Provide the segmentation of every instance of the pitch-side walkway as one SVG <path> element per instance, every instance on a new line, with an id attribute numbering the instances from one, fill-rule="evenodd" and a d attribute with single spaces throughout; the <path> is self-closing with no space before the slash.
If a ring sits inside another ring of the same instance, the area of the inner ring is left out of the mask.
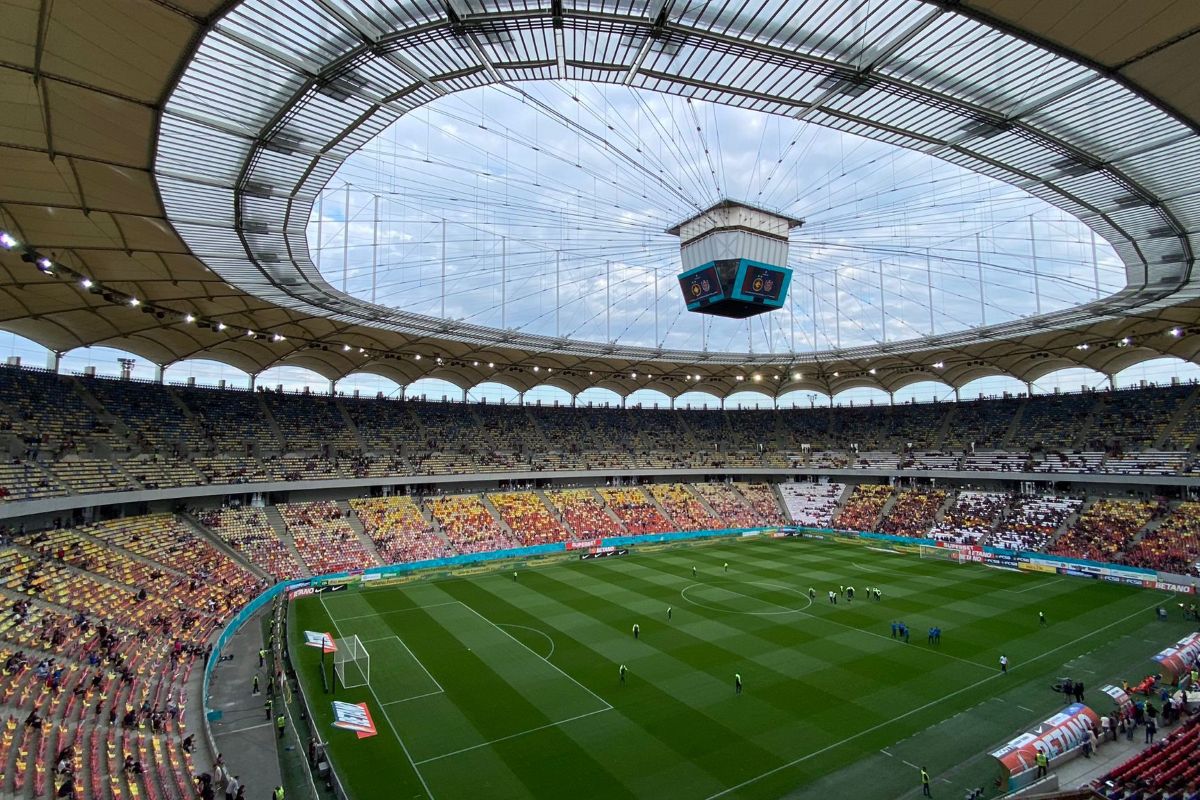
<path id="1" fill-rule="evenodd" d="M 233 659 L 219 663 L 214 670 L 212 682 L 212 708 L 221 712 L 221 718 L 212 723 L 212 731 L 218 750 L 222 753 L 230 774 L 240 776 L 248 797 L 269 797 L 270 790 L 281 783 L 274 722 L 266 717 L 266 672 L 258 669 L 258 653 L 261 646 L 261 618 L 264 611 L 248 620 L 230 641 L 224 653 L 234 655 Z M 254 674 L 259 674 L 261 693 L 254 696 L 252 690 Z"/>

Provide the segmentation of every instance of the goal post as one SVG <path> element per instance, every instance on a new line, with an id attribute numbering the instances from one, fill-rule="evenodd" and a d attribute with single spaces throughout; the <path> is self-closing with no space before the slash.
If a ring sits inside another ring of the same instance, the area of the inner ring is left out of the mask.
<path id="1" fill-rule="evenodd" d="M 951 561 L 958 563 L 967 563 L 966 553 L 958 549 L 926 545 L 919 545 L 920 558 L 925 559 L 929 559 Z"/>
<path id="2" fill-rule="evenodd" d="M 370 654 L 356 634 L 336 641 L 337 648 L 334 654 L 334 669 L 337 680 L 344 689 L 355 688 L 368 685 L 370 677 Z"/>

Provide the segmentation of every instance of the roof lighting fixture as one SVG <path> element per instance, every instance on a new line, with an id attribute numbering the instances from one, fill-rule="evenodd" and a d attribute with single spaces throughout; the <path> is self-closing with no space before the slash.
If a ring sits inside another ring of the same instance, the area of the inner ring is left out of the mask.
<path id="1" fill-rule="evenodd" d="M 594 374 L 594 371 L 589 371 L 588 375 L 591 376 L 595 375 Z"/>
<path id="2" fill-rule="evenodd" d="M 284 341 L 286 337 L 280 334 L 276 333 L 272 335 L 271 340 L 274 342 L 279 342 Z"/>
<path id="3" fill-rule="evenodd" d="M 540 371 L 540 367 L 536 365 L 533 368 L 533 372 L 537 373 L 538 372 Z"/>
<path id="4" fill-rule="evenodd" d="M 945 365 L 943 361 L 937 361 L 939 362 L 936 362 L 931 366 L 935 369 L 943 369 Z"/>
<path id="5" fill-rule="evenodd" d="M 1081 351 L 1085 351 L 1089 349 L 1090 345 L 1086 342 L 1075 346 L 1075 349 Z"/>
<path id="6" fill-rule="evenodd" d="M 418 353 L 414 355 L 414 360 L 419 361 L 420 361 L 422 357 L 421 354 Z"/>
<path id="7" fill-rule="evenodd" d="M 351 349 L 350 345 L 346 344 L 344 344 L 342 348 L 345 353 Z"/>
<path id="8" fill-rule="evenodd" d="M 744 376 L 740 375 L 738 375 L 737 377 L 736 375 L 736 380 L 739 381 L 739 382 L 744 380 Z"/>
<path id="9" fill-rule="evenodd" d="M 868 374 L 873 375 L 877 374 L 876 373 L 876 369 L 875 368 L 871 368 L 868 370 Z"/>
<path id="10" fill-rule="evenodd" d="M 1172 337 L 1179 338 L 1183 333 L 1181 329 L 1177 327 L 1170 329 L 1169 333 Z"/>
<path id="11" fill-rule="evenodd" d="M 254 331 L 250 329 L 246 329 L 246 335 L 252 338 L 254 338 L 256 335 Z"/>
<path id="12" fill-rule="evenodd" d="M 217 331 L 224 331 L 227 327 L 225 323 L 221 322 L 218 322 L 216 328 Z"/>
<path id="13" fill-rule="evenodd" d="M 1118 342 L 1119 347 L 1125 347 L 1132 343 L 1130 337 L 1122 337 Z"/>
<path id="14" fill-rule="evenodd" d="M 190 324 L 195 322 L 195 317 L 190 313 L 185 315 L 184 322 Z"/>
<path id="15" fill-rule="evenodd" d="M 487 366 L 489 367 L 487 368 L 494 368 L 494 363 L 492 362 L 488 362 Z"/>
<path id="16" fill-rule="evenodd" d="M 832 376 L 836 378 L 840 377 L 840 372 L 835 371 Z"/>
<path id="17" fill-rule="evenodd" d="M 754 374 L 753 378 L 755 382 L 760 382 L 762 378 L 761 374 Z"/>
<path id="18" fill-rule="evenodd" d="M 479 362 L 477 361 L 473 361 L 473 365 L 474 367 L 478 367 L 479 366 Z"/>
<path id="19" fill-rule="evenodd" d="M 632 380 L 637 378 L 637 374 L 636 372 L 632 372 L 630 376 Z"/>
<path id="20" fill-rule="evenodd" d="M 89 278 L 85 277 L 80 281 L 82 287 L 86 289 L 90 289 L 95 283 Z"/>
<path id="21" fill-rule="evenodd" d="M 49 275 L 53 275 L 53 263 L 49 258 L 43 257 L 39 257 L 36 262 L 38 269 L 44 273 Z"/>
<path id="22" fill-rule="evenodd" d="M 802 379 L 802 373 L 798 372 L 794 372 L 792 375 L 792 379 L 796 381 L 798 381 Z"/>
<path id="23" fill-rule="evenodd" d="M 139 306 L 141 301 L 135 297 L 130 297 L 128 301 L 129 305 L 133 307 Z"/>
<path id="24" fill-rule="evenodd" d="M 359 349 L 358 347 L 358 352 L 361 354 L 366 352 L 364 348 L 360 347 Z"/>
<path id="25" fill-rule="evenodd" d="M 0 244 L 7 249 L 11 249 L 17 246 L 19 243 L 12 235 L 7 232 L 0 232 Z"/>

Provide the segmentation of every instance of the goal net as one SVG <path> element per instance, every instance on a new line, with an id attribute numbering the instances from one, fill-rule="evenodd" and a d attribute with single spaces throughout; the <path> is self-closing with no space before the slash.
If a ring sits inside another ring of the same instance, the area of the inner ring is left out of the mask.
<path id="1" fill-rule="evenodd" d="M 364 686 L 369 683 L 370 667 L 370 655 L 357 635 L 352 635 L 337 641 L 337 648 L 334 654 L 334 666 L 335 674 L 342 687 L 347 689 Z"/>
<path id="2" fill-rule="evenodd" d="M 920 558 L 951 561 L 961 563 L 968 561 L 964 552 L 957 549 L 940 547 L 925 545 L 920 545 Z"/>

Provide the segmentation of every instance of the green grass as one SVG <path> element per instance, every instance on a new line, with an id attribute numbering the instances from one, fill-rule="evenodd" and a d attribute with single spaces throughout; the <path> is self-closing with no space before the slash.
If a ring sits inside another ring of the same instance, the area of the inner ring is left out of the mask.
<path id="1" fill-rule="evenodd" d="M 807 797 L 895 798 L 918 794 L 915 764 L 928 765 L 941 796 L 954 797 L 995 777 L 996 765 L 983 754 L 1062 705 L 1048 687 L 1059 674 L 1081 678 L 1092 688 L 1150 671 L 1150 656 L 1188 630 L 1182 622 L 1159 623 L 1152 614 L 1164 594 L 1104 582 L 1005 572 L 806 540 L 743 539 L 704 546 L 637 552 L 625 558 L 583 562 L 566 560 L 512 575 L 510 571 L 305 598 L 294 604 L 290 634 L 294 662 L 343 784 L 356 799 L 417 797 L 736 798 Z M 331 726 L 330 695 L 322 695 L 317 651 L 297 644 L 303 628 L 359 636 L 372 654 L 370 688 L 335 691 L 334 698 L 369 704 L 379 735 L 365 740 Z M 824 594 L 840 584 L 883 587 L 883 601 L 829 605 Z M 890 638 L 890 621 L 902 618 L 915 633 L 907 646 Z M 925 631 L 933 624 L 944 629 L 941 647 L 926 645 Z M 745 693 L 734 696 L 733 673 L 742 674 Z M 998 672 L 1001 652 L 1011 659 L 1008 675 Z M 617 680 L 621 662 L 630 668 L 627 686 Z M 1051 624 L 1040 629 L 1036 611 L 1045 610 Z M 807 587 L 818 590 L 810 606 Z"/>

